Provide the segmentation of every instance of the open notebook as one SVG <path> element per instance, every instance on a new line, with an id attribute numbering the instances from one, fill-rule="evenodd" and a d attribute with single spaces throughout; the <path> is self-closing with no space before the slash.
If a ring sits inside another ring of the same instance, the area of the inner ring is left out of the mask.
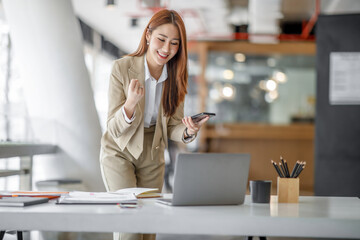
<path id="1" fill-rule="evenodd" d="M 198 205 L 229 205 L 242 204 L 244 201 L 246 190 L 250 161 L 250 154 L 208 153 L 197 153 L 193 154 L 179 154 L 176 162 L 174 180 L 173 199 L 158 199 L 157 202 L 175 206 Z"/>

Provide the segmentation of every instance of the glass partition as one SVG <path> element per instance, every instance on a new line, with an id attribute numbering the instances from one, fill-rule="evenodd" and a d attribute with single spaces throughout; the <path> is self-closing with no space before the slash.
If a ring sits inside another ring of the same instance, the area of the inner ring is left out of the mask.
<path id="1" fill-rule="evenodd" d="M 245 122 L 275 124 L 288 124 L 296 122 L 313 122 L 314 117 L 315 93 L 315 57 L 307 55 L 247 55 L 240 53 L 235 53 L 215 51 L 210 51 L 208 54 L 205 76 L 208 92 L 206 103 L 206 111 L 217 113 L 217 117 L 210 120 L 214 123 L 234 123 Z"/>

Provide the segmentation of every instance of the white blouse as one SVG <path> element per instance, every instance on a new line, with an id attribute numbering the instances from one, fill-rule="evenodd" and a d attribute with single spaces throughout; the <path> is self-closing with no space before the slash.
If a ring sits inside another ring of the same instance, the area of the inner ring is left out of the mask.
<path id="1" fill-rule="evenodd" d="M 146 55 L 144 56 L 145 78 L 145 98 L 144 121 L 144 127 L 148 128 L 156 124 L 159 109 L 161 102 L 163 83 L 168 77 L 167 70 L 167 65 L 165 64 L 162 71 L 160 78 L 157 80 L 151 76 L 146 59 Z M 123 105 L 122 111 L 126 121 L 130 124 L 135 118 L 135 111 L 131 119 L 129 119 L 126 114 Z"/>

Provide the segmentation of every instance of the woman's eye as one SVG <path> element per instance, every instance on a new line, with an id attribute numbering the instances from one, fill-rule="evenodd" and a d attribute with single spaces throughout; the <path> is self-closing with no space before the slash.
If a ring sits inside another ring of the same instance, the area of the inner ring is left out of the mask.
<path id="1" fill-rule="evenodd" d="M 177 42 L 173 42 L 170 44 L 174 45 L 178 45 L 178 43 Z"/>
<path id="2" fill-rule="evenodd" d="M 159 38 L 158 39 L 159 41 L 164 42 L 166 40 Z"/>

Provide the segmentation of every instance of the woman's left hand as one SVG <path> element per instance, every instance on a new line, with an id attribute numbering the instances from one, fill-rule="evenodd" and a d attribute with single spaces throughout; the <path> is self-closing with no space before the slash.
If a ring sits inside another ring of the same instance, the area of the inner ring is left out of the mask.
<path id="1" fill-rule="evenodd" d="M 182 120 L 183 124 L 187 127 L 187 132 L 189 135 L 193 135 L 197 133 L 200 129 L 203 124 L 207 121 L 209 120 L 209 116 L 206 117 L 200 121 L 195 123 L 194 122 L 190 116 L 186 117 L 185 116 Z"/>

